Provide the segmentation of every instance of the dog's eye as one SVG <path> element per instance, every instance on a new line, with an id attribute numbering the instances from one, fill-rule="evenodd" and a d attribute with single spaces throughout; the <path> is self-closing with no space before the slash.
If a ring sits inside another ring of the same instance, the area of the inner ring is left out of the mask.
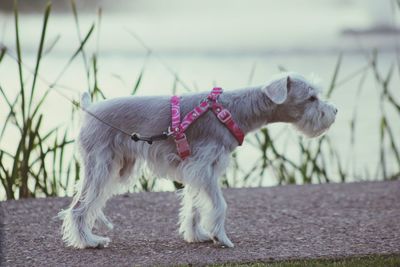
<path id="1" fill-rule="evenodd" d="M 317 97 L 315 96 L 311 96 L 308 100 L 311 102 L 313 102 L 317 100 Z"/>

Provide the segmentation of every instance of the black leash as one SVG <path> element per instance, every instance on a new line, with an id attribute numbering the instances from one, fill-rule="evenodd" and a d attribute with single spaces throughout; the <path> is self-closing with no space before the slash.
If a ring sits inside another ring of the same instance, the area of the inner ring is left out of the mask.
<path id="1" fill-rule="evenodd" d="M 141 141 L 146 142 L 151 145 L 154 141 L 161 141 L 166 140 L 170 135 L 172 135 L 167 132 L 163 132 L 162 134 L 150 136 L 142 136 L 139 134 L 134 132 L 130 133 L 105 121 L 100 118 L 91 112 L 82 107 L 77 103 L 68 99 L 69 101 L 79 108 L 99 121 L 108 126 L 130 137 L 131 139 L 132 140 L 136 142 Z"/>
<path id="2" fill-rule="evenodd" d="M 74 101 L 71 100 L 64 95 L 63 96 L 73 104 L 94 118 L 106 125 L 130 137 L 131 139 L 132 140 L 136 142 L 141 141 L 146 142 L 151 145 L 154 141 L 162 141 L 167 139 L 171 134 L 168 132 L 163 132 L 162 134 L 150 136 L 142 136 L 139 134 L 134 132 L 130 133 L 116 126 L 115 126 L 110 123 L 103 120 L 96 115 L 84 108 Z"/>

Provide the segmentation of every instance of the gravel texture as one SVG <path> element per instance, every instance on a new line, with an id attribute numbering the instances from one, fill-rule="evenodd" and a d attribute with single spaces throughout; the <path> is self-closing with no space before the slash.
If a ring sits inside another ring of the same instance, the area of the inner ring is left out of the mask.
<path id="1" fill-rule="evenodd" d="M 102 249 L 89 249 L 79 250 L 65 247 L 61 241 L 60 230 L 61 222 L 54 218 L 58 211 L 70 203 L 70 198 L 52 198 L 0 202 L 1 214 L 1 255 L 0 265 L 5 266 L 126 266 L 191 264 L 200 265 L 216 263 L 273 261 L 291 259 L 332 258 L 376 254 L 400 254 L 400 180 L 391 182 L 368 182 L 345 184 L 308 185 L 245 189 L 228 189 L 224 191 L 228 206 L 227 232 L 236 247 L 232 249 L 221 248 L 211 243 L 186 244 L 177 234 L 177 219 L 179 204 L 176 193 L 138 193 L 116 197 L 109 201 L 106 208 L 106 213 L 116 226 L 112 232 L 99 231 L 110 237 L 112 241 L 109 247 Z"/>

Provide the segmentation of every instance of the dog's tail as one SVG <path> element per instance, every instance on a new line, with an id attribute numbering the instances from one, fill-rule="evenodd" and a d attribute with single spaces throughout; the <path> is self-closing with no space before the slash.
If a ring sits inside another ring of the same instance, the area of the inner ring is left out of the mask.
<path id="1" fill-rule="evenodd" d="M 81 101 L 80 104 L 81 108 L 86 109 L 91 105 L 91 97 L 89 93 L 90 92 L 84 92 L 81 97 Z"/>

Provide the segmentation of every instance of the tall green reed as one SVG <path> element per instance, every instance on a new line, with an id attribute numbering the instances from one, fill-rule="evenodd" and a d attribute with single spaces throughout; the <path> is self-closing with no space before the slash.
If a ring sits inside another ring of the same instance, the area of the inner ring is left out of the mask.
<path id="1" fill-rule="evenodd" d="M 0 90 L 1 96 L 7 104 L 9 111 L 0 134 L 0 142 L 5 137 L 7 130 L 18 130 L 18 145 L 16 151 L 10 152 L 0 147 L 0 181 L 8 199 L 24 198 L 29 197 L 67 195 L 71 194 L 74 185 L 80 178 L 80 165 L 71 145 L 75 142 L 70 133 L 79 107 L 79 103 L 70 99 L 60 89 L 71 89 L 58 83 L 74 61 L 81 55 L 83 61 L 87 83 L 87 89 L 94 100 L 105 99 L 105 95 L 101 89 L 98 80 L 98 50 L 99 36 L 102 12 L 98 10 L 96 23 L 95 21 L 84 35 L 79 23 L 79 18 L 75 2 L 71 0 L 71 7 L 79 42 L 79 46 L 75 49 L 53 82 L 49 82 L 40 75 L 40 65 L 45 55 L 49 54 L 60 38 L 59 34 L 46 47 L 46 36 L 51 10 L 51 1 L 45 6 L 43 17 L 43 24 L 37 52 L 35 69 L 31 70 L 24 62 L 21 48 L 18 3 L 14 2 L 15 33 L 16 43 L 16 56 L 4 46 L 0 51 L 0 64 L 7 55 L 17 62 L 20 85 L 19 94 L 13 99 L 7 96 L 0 83 Z M 42 130 L 43 126 L 42 122 L 47 113 L 42 109 L 48 96 L 52 91 L 67 101 L 71 101 L 71 123 L 64 126 L 58 126 L 46 132 Z M 97 49 L 89 56 L 85 50 L 85 46 L 93 36 L 97 25 Z M 145 64 L 133 84 L 131 93 L 135 94 L 139 89 L 145 69 Z M 156 182 L 146 180 L 142 177 L 137 190 L 151 190 Z M 37 83 L 40 79 L 46 86 L 37 92 Z M 28 86 L 26 77 L 32 78 L 32 83 Z M 35 105 L 34 98 L 39 99 Z"/>
<path id="2" fill-rule="evenodd" d="M 4 56 L 8 55 L 17 62 L 19 78 L 19 93 L 13 100 L 8 96 L 0 84 L 0 93 L 9 110 L 0 134 L 1 142 L 9 129 L 17 132 L 18 145 L 15 151 L 10 152 L 0 147 L 0 180 L 8 199 L 42 196 L 54 196 L 66 193 L 79 178 L 80 166 L 75 156 L 71 159 L 66 159 L 64 155 L 72 153 L 67 152 L 69 146 L 74 140 L 70 137 L 68 126 L 58 126 L 44 132 L 42 123 L 45 115 L 42 110 L 48 96 L 58 85 L 59 81 L 74 60 L 83 50 L 94 29 L 94 24 L 89 30 L 84 38 L 80 39 L 80 45 L 67 62 L 53 83 L 48 82 L 40 76 L 40 66 L 44 56 L 51 51 L 59 38 L 55 39 L 44 52 L 47 28 L 51 11 L 51 1 L 45 6 L 43 17 L 43 23 L 36 58 L 35 67 L 33 71 L 24 64 L 21 46 L 19 30 L 18 4 L 15 0 L 14 5 L 16 57 L 6 47 L 2 47 L 0 55 L 0 64 Z M 48 88 L 41 94 L 36 91 L 38 79 L 47 84 Z M 27 82 L 26 76 L 32 76 L 30 87 Z M 100 91 L 96 86 L 94 91 L 97 96 Z M 33 101 L 38 98 L 37 104 Z M 62 96 L 66 96 L 59 92 Z"/>
<path id="3" fill-rule="evenodd" d="M 41 130 L 43 115 L 40 110 L 48 94 L 44 94 L 38 103 L 33 104 L 33 100 L 36 96 L 35 92 L 37 79 L 40 67 L 45 39 L 46 31 L 51 9 L 51 3 L 46 5 L 43 18 L 43 24 L 37 52 L 35 68 L 33 74 L 33 80 L 29 91 L 24 80 L 23 64 L 19 31 L 18 6 L 16 0 L 14 3 L 15 33 L 17 60 L 20 86 L 18 94 L 13 101 L 6 95 L 2 87 L 0 86 L 1 95 L 9 110 L 0 136 L 0 140 L 3 139 L 6 129 L 9 125 L 13 125 L 16 129 L 19 135 L 19 142 L 16 151 L 10 153 L 2 149 L 0 151 L 0 162 L 1 174 L 0 179 L 6 193 L 7 199 L 35 196 L 38 189 L 47 195 L 56 195 L 57 193 L 54 186 L 49 186 L 46 179 L 47 170 L 39 166 L 46 166 L 46 157 L 56 150 L 62 150 L 70 142 L 65 139 L 61 142 L 56 142 L 45 150 L 41 145 L 42 142 L 52 138 L 57 131 L 57 127 L 42 135 Z M 12 166 L 5 166 L 5 160 L 7 158 L 12 161 Z M 39 178 L 42 174 L 44 179 Z"/>

